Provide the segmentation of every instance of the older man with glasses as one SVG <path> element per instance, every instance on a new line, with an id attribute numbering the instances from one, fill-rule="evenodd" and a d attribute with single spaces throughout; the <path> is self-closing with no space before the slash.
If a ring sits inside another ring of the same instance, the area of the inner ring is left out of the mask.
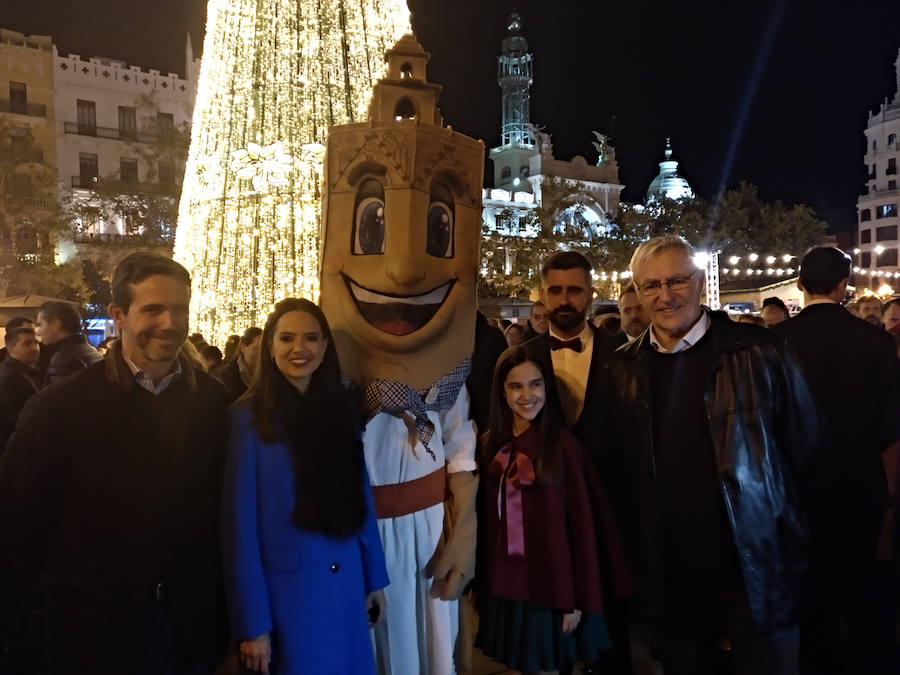
<path id="1" fill-rule="evenodd" d="M 641 572 L 641 615 L 658 642 L 666 675 L 698 675 L 723 672 L 776 675 L 798 673 L 798 607 L 807 565 L 807 532 L 801 505 L 813 489 L 808 475 L 820 434 L 818 417 L 795 355 L 779 335 L 755 325 L 734 323 L 723 313 L 707 310 L 699 303 L 705 275 L 693 262 L 694 250 L 678 236 L 649 239 L 636 250 L 630 264 L 639 299 L 651 321 L 650 330 L 615 354 L 605 373 L 611 488 Z"/>

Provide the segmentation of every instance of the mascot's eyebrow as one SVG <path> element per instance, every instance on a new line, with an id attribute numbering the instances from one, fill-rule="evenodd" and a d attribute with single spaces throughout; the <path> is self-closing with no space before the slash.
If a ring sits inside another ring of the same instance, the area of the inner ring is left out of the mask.
<path id="1" fill-rule="evenodd" d="M 365 175 L 373 175 L 383 177 L 388 173 L 386 167 L 381 164 L 370 160 L 366 160 L 361 162 L 350 169 L 346 174 L 347 184 L 352 187 L 362 179 Z"/>

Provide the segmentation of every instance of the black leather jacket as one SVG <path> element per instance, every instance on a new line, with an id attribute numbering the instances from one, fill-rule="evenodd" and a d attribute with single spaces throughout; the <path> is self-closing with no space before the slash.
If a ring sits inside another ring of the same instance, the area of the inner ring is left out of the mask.
<path id="1" fill-rule="evenodd" d="M 710 311 L 710 332 L 716 356 L 704 397 L 726 510 L 732 529 L 749 602 L 758 629 L 763 636 L 797 624 L 808 561 L 808 534 L 801 503 L 812 496 L 814 482 L 811 461 L 820 441 L 819 418 L 796 356 L 779 335 L 760 327 L 732 322 L 724 313 Z M 654 622 L 663 619 L 663 565 L 660 522 L 657 497 L 650 392 L 650 343 L 648 330 L 643 336 L 619 349 L 607 365 L 604 380 L 609 418 L 605 421 L 610 433 L 610 444 L 601 461 L 641 572 L 643 618 Z"/>

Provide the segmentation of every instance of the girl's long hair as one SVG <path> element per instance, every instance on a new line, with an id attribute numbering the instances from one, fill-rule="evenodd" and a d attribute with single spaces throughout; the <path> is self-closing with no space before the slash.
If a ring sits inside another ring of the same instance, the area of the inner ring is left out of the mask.
<path id="1" fill-rule="evenodd" d="M 545 341 L 533 340 L 524 344 L 513 346 L 502 353 L 495 367 L 491 391 L 490 420 L 488 429 L 481 437 L 480 461 L 483 469 L 487 467 L 502 444 L 508 437 L 512 422 L 512 412 L 507 403 L 505 393 L 505 382 L 511 370 L 517 366 L 527 362 L 535 363 L 544 380 L 545 398 L 544 407 L 532 423 L 540 423 L 539 449 L 535 467 L 536 478 L 543 483 L 557 483 L 563 478 L 564 458 L 559 436 L 564 424 L 548 347 Z"/>
<path id="2" fill-rule="evenodd" d="M 247 405 L 251 408 L 253 425 L 261 440 L 268 443 L 284 442 L 291 453 L 295 471 L 295 505 L 293 519 L 298 526 L 338 538 L 351 535 L 361 527 L 366 514 L 363 486 L 363 453 L 361 439 L 361 417 L 349 391 L 342 386 L 339 362 L 328 323 L 320 308 L 307 299 L 289 298 L 278 303 L 266 322 L 261 339 L 259 362 L 252 385 L 235 405 Z M 317 320 L 327 344 L 322 362 L 312 375 L 306 394 L 301 394 L 279 371 L 271 352 L 278 322 L 285 314 L 296 311 L 307 313 Z"/>

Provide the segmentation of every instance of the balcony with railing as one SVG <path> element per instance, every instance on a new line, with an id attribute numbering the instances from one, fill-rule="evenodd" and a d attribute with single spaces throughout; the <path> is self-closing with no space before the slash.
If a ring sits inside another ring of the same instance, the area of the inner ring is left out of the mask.
<path id="1" fill-rule="evenodd" d="M 128 233 L 124 234 L 114 233 L 79 232 L 74 235 L 73 239 L 75 244 L 102 245 L 143 246 L 168 246 L 174 242 L 174 234 L 166 232 L 152 233 Z"/>
<path id="2" fill-rule="evenodd" d="M 152 143 L 156 141 L 158 137 L 157 133 L 127 129 L 114 128 L 91 125 L 80 124 L 76 122 L 64 122 L 64 130 L 66 134 L 80 135 L 115 140 L 119 140 L 132 141 L 142 143 Z"/>
<path id="3" fill-rule="evenodd" d="M 36 103 L 21 103 L 7 99 L 0 99 L 0 113 L 7 113 L 23 115 L 34 117 L 47 118 L 47 105 Z"/>

